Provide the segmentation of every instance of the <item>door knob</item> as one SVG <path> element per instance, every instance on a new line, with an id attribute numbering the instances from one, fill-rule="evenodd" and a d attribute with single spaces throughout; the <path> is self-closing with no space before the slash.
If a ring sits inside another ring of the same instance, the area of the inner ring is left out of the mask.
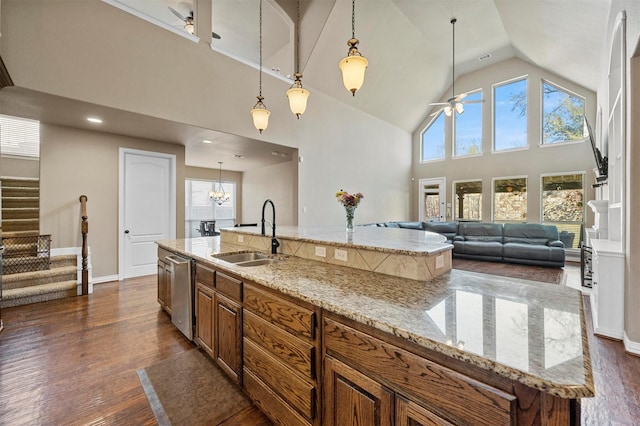
<path id="1" fill-rule="evenodd" d="M 124 231 L 125 234 L 129 234 L 130 232 L 128 229 Z"/>

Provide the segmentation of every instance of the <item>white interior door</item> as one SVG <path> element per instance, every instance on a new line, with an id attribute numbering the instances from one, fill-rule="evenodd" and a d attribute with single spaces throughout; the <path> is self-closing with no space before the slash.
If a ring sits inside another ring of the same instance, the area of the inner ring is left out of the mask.
<path id="1" fill-rule="evenodd" d="M 120 187 L 119 228 L 120 232 L 119 245 L 119 277 L 121 279 L 157 273 L 157 240 L 175 239 L 176 191 L 175 155 L 120 148 Z"/>
<path id="2" fill-rule="evenodd" d="M 440 178 L 424 179 L 419 180 L 419 220 L 426 222 L 431 221 L 445 221 L 446 203 L 445 185 L 446 181 L 444 177 Z"/>

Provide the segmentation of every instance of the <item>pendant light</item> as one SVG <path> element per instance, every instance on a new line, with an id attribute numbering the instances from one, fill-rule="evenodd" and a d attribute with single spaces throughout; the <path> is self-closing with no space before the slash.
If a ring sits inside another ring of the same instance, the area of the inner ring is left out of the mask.
<path id="1" fill-rule="evenodd" d="M 221 166 L 224 162 L 218 162 L 220 170 L 218 185 L 217 190 L 214 184 L 214 190 L 209 192 L 209 198 L 217 204 L 221 205 L 230 199 L 230 194 L 225 192 L 223 187 L 222 178 L 222 173 Z"/>
<path id="2" fill-rule="evenodd" d="M 345 88 L 355 96 L 355 92 L 360 89 L 364 81 L 365 72 L 368 65 L 368 60 L 360 54 L 357 47 L 359 40 L 355 36 L 355 0 L 352 0 L 352 38 L 346 42 L 349 47 L 347 56 L 340 61 L 339 66 L 342 72 L 343 82 Z"/>
<path id="3" fill-rule="evenodd" d="M 307 106 L 307 102 L 310 92 L 302 87 L 300 68 L 300 56 L 299 52 L 300 38 L 300 1 L 297 0 L 297 11 L 296 34 L 295 59 L 296 61 L 296 71 L 294 75 L 294 82 L 286 92 L 289 100 L 289 105 L 292 112 L 299 119 L 300 115 L 304 113 Z"/>
<path id="4" fill-rule="evenodd" d="M 260 134 L 267 128 L 270 112 L 263 103 L 264 98 L 262 95 L 262 5 L 263 1 L 259 1 L 259 74 L 259 94 L 257 97 L 258 101 L 250 112 L 253 119 L 253 123 L 257 130 L 259 130 Z"/>

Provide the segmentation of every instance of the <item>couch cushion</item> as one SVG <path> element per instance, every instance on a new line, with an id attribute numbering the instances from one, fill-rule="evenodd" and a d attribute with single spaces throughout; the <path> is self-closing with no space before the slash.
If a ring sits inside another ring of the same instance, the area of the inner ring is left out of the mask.
<path id="1" fill-rule="evenodd" d="M 542 245 L 546 246 L 548 244 L 549 240 L 550 239 L 544 238 L 533 238 L 511 237 L 506 237 L 505 235 L 504 239 L 504 243 L 518 243 L 523 244 Z"/>
<path id="2" fill-rule="evenodd" d="M 482 257 L 496 257 L 501 258 L 503 254 L 503 246 L 501 242 L 471 241 L 453 241 L 454 246 L 453 250 L 454 254 L 459 254 L 472 255 Z"/>
<path id="3" fill-rule="evenodd" d="M 502 231 L 503 227 L 501 224 L 489 223 L 461 222 L 458 226 L 458 234 L 468 241 L 502 242 Z"/>
<path id="4" fill-rule="evenodd" d="M 503 245 L 503 255 L 505 259 L 521 259 L 525 260 L 564 263 L 565 259 L 564 249 L 559 247 L 551 247 L 539 245 L 512 243 L 508 243 Z"/>
<path id="5" fill-rule="evenodd" d="M 411 229 L 422 230 L 423 228 L 423 223 L 421 222 L 416 222 L 413 221 L 409 222 L 397 222 L 398 227 L 407 229 Z"/>
<path id="6" fill-rule="evenodd" d="M 559 238 L 556 226 L 531 223 L 513 224 L 515 223 L 504 224 L 504 237 L 514 238 L 545 238 L 548 240 L 558 240 Z"/>

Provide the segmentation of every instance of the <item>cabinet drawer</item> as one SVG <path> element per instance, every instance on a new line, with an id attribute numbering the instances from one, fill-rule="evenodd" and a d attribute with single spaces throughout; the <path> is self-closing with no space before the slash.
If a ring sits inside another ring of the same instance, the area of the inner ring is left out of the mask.
<path id="1" fill-rule="evenodd" d="M 245 286 L 244 297 L 244 307 L 274 325 L 291 333 L 311 340 L 315 339 L 315 312 L 308 310 L 274 295 L 250 286 Z"/>
<path id="2" fill-rule="evenodd" d="M 315 404 L 316 390 L 315 386 L 302 379 L 296 375 L 278 360 L 247 338 L 244 338 L 244 369 L 250 371 L 289 404 L 293 407 L 308 420 L 313 419 L 315 415 Z"/>
<path id="3" fill-rule="evenodd" d="M 315 379 L 315 370 L 316 354 L 314 346 L 302 340 L 296 338 L 290 334 L 276 327 L 254 314 L 245 310 L 244 317 L 244 337 L 250 339 L 279 359 L 284 363 L 298 371 L 305 377 L 311 379 Z"/>
<path id="4" fill-rule="evenodd" d="M 197 281 L 211 288 L 215 287 L 214 286 L 214 272 L 213 270 L 202 265 L 196 262 L 196 281 Z"/>
<path id="5" fill-rule="evenodd" d="M 271 419 L 283 426 L 311 426 L 311 423 L 302 417 L 299 413 L 294 410 L 249 370 L 244 368 L 244 389 L 255 404 Z"/>
<path id="6" fill-rule="evenodd" d="M 474 425 L 514 425 L 516 396 L 507 393 L 440 365 L 333 320 L 325 317 L 324 324 L 324 342 L 328 353 L 337 354 L 370 373 L 383 378 L 394 387 L 425 402 L 430 409 L 462 422 L 469 419 L 474 419 Z"/>
<path id="7" fill-rule="evenodd" d="M 242 281 L 217 271 L 215 277 L 216 287 L 216 291 L 223 294 L 228 297 L 238 302 L 242 302 Z"/>

